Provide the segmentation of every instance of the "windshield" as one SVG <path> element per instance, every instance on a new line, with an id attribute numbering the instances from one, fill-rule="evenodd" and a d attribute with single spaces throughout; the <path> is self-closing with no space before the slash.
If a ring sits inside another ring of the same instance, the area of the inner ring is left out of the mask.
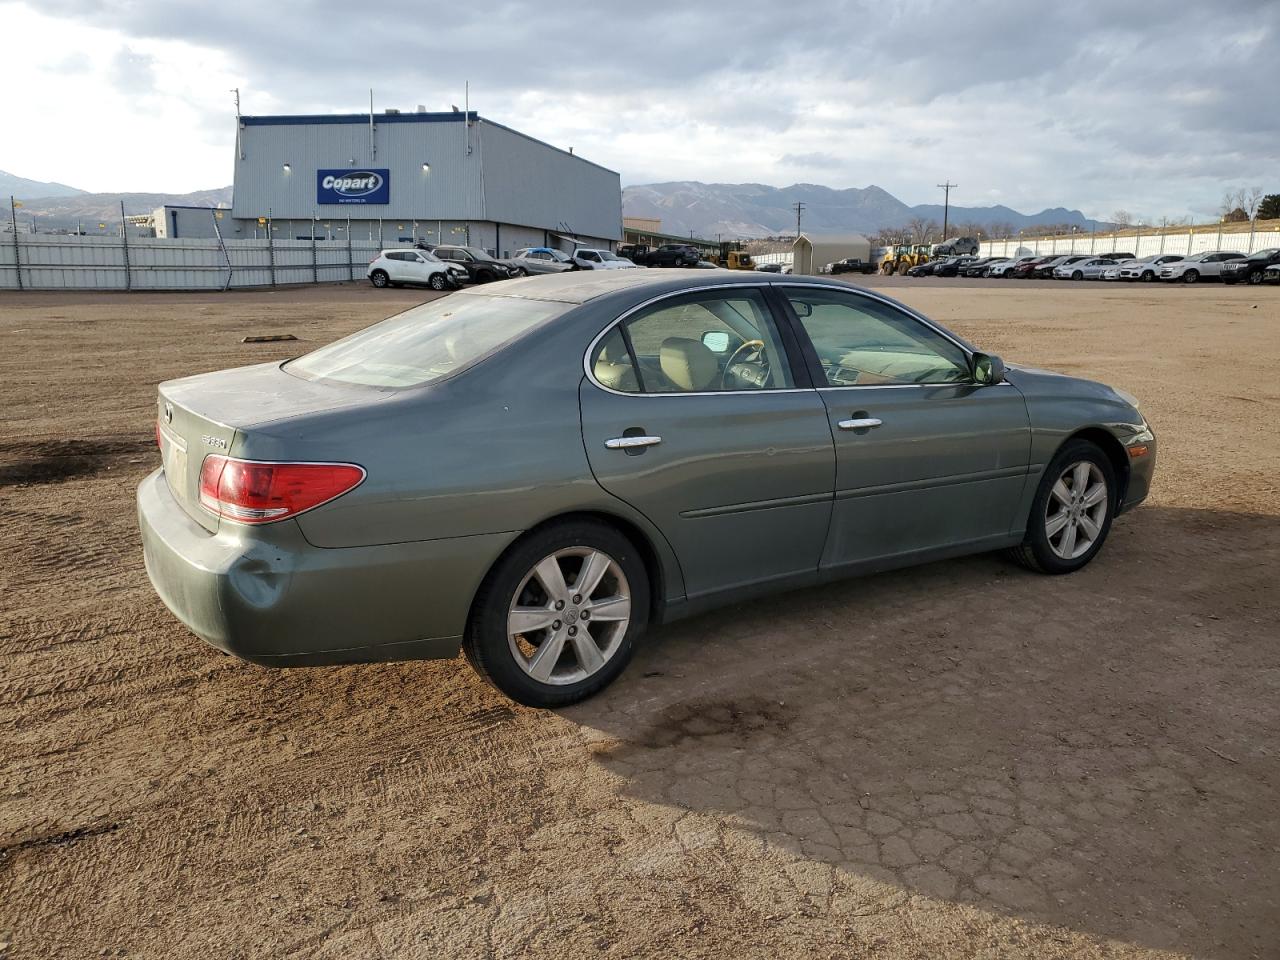
<path id="1" fill-rule="evenodd" d="M 429 262 L 442 262 L 431 252 L 424 250 L 417 250 L 418 254 L 424 259 Z"/>
<path id="2" fill-rule="evenodd" d="M 480 248 L 470 247 L 462 247 L 477 260 L 486 261 L 491 261 L 495 259 L 486 252 L 486 251 Z"/>
<path id="3" fill-rule="evenodd" d="M 1272 248 L 1268 249 L 1264 249 L 1256 252 L 1248 258 L 1252 260 L 1264 260 L 1269 259 L 1279 253 L 1280 253 L 1280 248 Z"/>
<path id="4" fill-rule="evenodd" d="M 562 251 L 554 249 L 550 249 L 546 252 L 550 254 L 552 258 L 560 262 L 569 262 L 570 258 Z"/>
<path id="5" fill-rule="evenodd" d="M 611 252 L 602 250 L 600 251 L 601 257 L 605 260 L 609 260 L 616 261 L 621 259 Z"/>
<path id="6" fill-rule="evenodd" d="M 456 294 L 421 305 L 284 364 L 283 369 L 300 378 L 386 388 L 405 388 L 426 384 L 445 377 L 485 357 L 544 322 L 566 312 L 572 304 L 498 296 Z"/>

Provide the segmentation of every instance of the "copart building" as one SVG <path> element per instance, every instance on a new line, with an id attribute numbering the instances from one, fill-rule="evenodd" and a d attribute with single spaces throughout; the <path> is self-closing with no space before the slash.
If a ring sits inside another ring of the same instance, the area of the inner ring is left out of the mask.
<path id="1" fill-rule="evenodd" d="M 622 234 L 620 174 L 470 112 L 428 112 L 421 106 L 417 111 L 338 115 L 239 116 L 231 216 L 219 222 L 225 240 L 273 237 L 277 239 L 379 239 L 388 246 L 414 241 L 475 245 L 502 257 L 521 247 L 537 245 L 570 248 L 576 243 L 613 249 Z"/>

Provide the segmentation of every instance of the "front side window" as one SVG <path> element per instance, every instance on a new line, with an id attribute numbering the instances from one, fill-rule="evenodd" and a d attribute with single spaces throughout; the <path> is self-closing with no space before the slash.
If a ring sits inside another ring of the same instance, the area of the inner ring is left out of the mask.
<path id="1" fill-rule="evenodd" d="M 602 339 L 590 361 L 598 382 L 620 391 L 665 394 L 781 389 L 793 386 L 788 360 L 766 302 L 758 290 L 748 289 L 726 294 L 706 293 L 689 295 L 663 301 L 630 318 Z"/>
<path id="2" fill-rule="evenodd" d="M 423 385 L 443 378 L 493 353 L 496 349 L 571 308 L 571 304 L 522 298 L 473 294 L 458 294 L 426 303 L 289 362 L 282 369 L 300 378 L 386 388 L 405 388 Z"/>
<path id="3" fill-rule="evenodd" d="M 869 298 L 820 289 L 789 288 L 785 293 L 816 351 L 830 387 L 848 386 L 964 383 L 972 380 L 966 353 L 953 342 L 901 310 Z"/>

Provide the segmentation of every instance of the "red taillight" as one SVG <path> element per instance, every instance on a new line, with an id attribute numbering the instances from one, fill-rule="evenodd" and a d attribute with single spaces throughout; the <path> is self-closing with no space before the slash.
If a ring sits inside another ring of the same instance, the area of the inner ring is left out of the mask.
<path id="1" fill-rule="evenodd" d="M 352 464 L 326 463 L 278 463 L 240 460 L 219 455 L 210 455 L 204 460 L 200 474 L 199 496 L 201 504 L 216 515 L 247 524 L 267 523 L 287 518 L 335 499 L 359 485 L 367 474 L 362 467 Z"/>

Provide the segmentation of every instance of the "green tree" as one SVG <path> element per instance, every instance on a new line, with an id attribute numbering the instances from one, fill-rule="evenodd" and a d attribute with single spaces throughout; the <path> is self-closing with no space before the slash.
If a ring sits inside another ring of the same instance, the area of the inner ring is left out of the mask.
<path id="1" fill-rule="evenodd" d="M 1275 194 L 1270 194 L 1263 197 L 1257 211 L 1257 218 L 1264 220 L 1280 219 L 1280 193 Z"/>

